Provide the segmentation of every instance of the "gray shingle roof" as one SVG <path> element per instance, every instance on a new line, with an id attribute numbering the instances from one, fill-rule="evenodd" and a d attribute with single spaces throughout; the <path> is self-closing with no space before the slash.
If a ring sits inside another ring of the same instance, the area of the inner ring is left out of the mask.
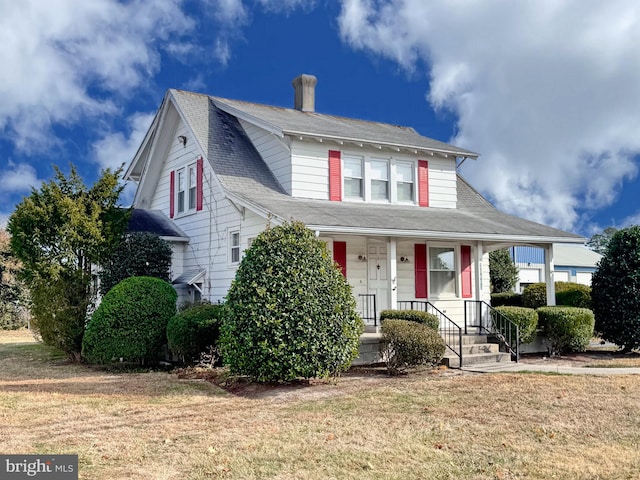
<path id="1" fill-rule="evenodd" d="M 281 187 L 234 116 L 218 108 L 211 97 L 186 92 L 171 90 L 178 107 L 191 127 L 217 176 L 228 194 L 252 206 L 263 209 L 284 220 L 299 220 L 309 226 L 338 231 L 383 231 L 419 237 L 440 237 L 512 239 L 520 238 L 524 241 L 583 241 L 582 237 L 516 217 L 498 211 L 459 175 L 457 183 L 458 204 L 456 209 L 347 202 L 337 202 L 290 197 Z M 273 116 L 290 115 L 274 107 L 264 107 L 274 111 Z M 249 104 L 254 111 L 260 109 L 254 104 Z"/>
<path id="2" fill-rule="evenodd" d="M 128 232 L 146 232 L 153 233 L 162 237 L 178 237 L 189 238 L 186 234 L 160 210 L 139 209 L 137 208 L 132 210 L 128 226 Z"/>

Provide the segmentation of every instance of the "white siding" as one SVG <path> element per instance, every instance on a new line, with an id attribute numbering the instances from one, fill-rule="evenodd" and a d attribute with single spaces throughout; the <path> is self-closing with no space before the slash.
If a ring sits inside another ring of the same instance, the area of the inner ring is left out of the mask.
<path id="1" fill-rule="evenodd" d="M 457 198 L 457 181 L 455 167 L 455 160 L 451 159 L 437 158 L 428 158 L 429 176 L 429 202 L 430 207 L 445 208 L 456 208 Z"/>
<path id="2" fill-rule="evenodd" d="M 304 142 L 297 140 L 292 140 L 291 148 L 292 185 L 291 192 L 292 196 L 299 197 L 325 200 L 329 198 L 328 183 L 328 150 L 338 150 L 338 148 L 329 144 Z"/>
<path id="3" fill-rule="evenodd" d="M 285 139 L 282 139 L 267 131 L 243 120 L 239 120 L 241 125 L 257 150 L 276 178 L 285 191 L 290 194 L 292 193 L 292 176 L 291 155 Z"/>

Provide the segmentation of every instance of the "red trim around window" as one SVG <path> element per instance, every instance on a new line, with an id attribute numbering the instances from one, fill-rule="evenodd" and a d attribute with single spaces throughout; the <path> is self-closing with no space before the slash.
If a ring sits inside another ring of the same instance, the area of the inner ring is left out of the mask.
<path id="1" fill-rule="evenodd" d="M 424 207 L 429 207 L 429 182 L 428 161 L 424 160 L 418 160 L 418 182 L 419 202 L 419 206 Z"/>
<path id="2" fill-rule="evenodd" d="M 342 273 L 345 278 L 347 277 L 347 259 L 346 242 L 340 241 L 333 241 L 333 257 L 334 261 L 338 263 L 341 269 Z"/>
<path id="3" fill-rule="evenodd" d="M 415 298 L 428 298 L 427 269 L 427 248 L 426 244 L 414 244 L 415 270 Z"/>
<path id="4" fill-rule="evenodd" d="M 464 244 L 461 248 L 461 270 L 462 292 L 462 298 L 472 298 L 472 280 L 471 257 L 471 247 Z"/>
<path id="5" fill-rule="evenodd" d="M 341 165 L 341 152 L 339 151 L 329 150 L 328 154 L 329 160 L 329 199 L 332 201 L 342 201 L 342 188 Z"/>
<path id="6" fill-rule="evenodd" d="M 175 213 L 175 171 L 171 171 L 170 174 L 170 189 L 169 210 L 169 214 L 170 218 L 173 218 Z"/>

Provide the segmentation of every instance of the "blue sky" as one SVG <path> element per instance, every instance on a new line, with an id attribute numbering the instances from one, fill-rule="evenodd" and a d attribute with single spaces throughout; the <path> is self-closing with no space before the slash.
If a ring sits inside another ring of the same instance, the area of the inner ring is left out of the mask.
<path id="1" fill-rule="evenodd" d="M 480 1 L 420 0 L 149 0 L 127 1 L 105 0 L 0 0 L 0 217 L 1 225 L 31 188 L 52 177 L 54 164 L 66 171 L 72 161 L 89 184 L 95 180 L 101 168 L 129 164 L 167 88 L 180 88 L 219 96 L 289 107 L 293 104 L 292 78 L 303 72 L 317 76 L 316 108 L 319 112 L 411 126 L 424 135 L 481 153 L 477 161 L 466 160 L 460 172 L 501 210 L 588 236 L 610 226 L 620 227 L 640 223 L 640 54 L 640 4 L 634 0 L 484 0 Z M 124 201 L 130 201 L 132 188 L 128 187 Z"/>

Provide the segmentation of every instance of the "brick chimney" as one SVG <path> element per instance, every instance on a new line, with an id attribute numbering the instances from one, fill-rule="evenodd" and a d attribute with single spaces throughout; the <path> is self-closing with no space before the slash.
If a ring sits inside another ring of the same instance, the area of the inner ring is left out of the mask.
<path id="1" fill-rule="evenodd" d="M 317 82 L 317 78 L 312 75 L 302 74 L 294 79 L 292 83 L 295 92 L 294 97 L 294 109 L 305 112 L 315 112 L 315 86 Z"/>

